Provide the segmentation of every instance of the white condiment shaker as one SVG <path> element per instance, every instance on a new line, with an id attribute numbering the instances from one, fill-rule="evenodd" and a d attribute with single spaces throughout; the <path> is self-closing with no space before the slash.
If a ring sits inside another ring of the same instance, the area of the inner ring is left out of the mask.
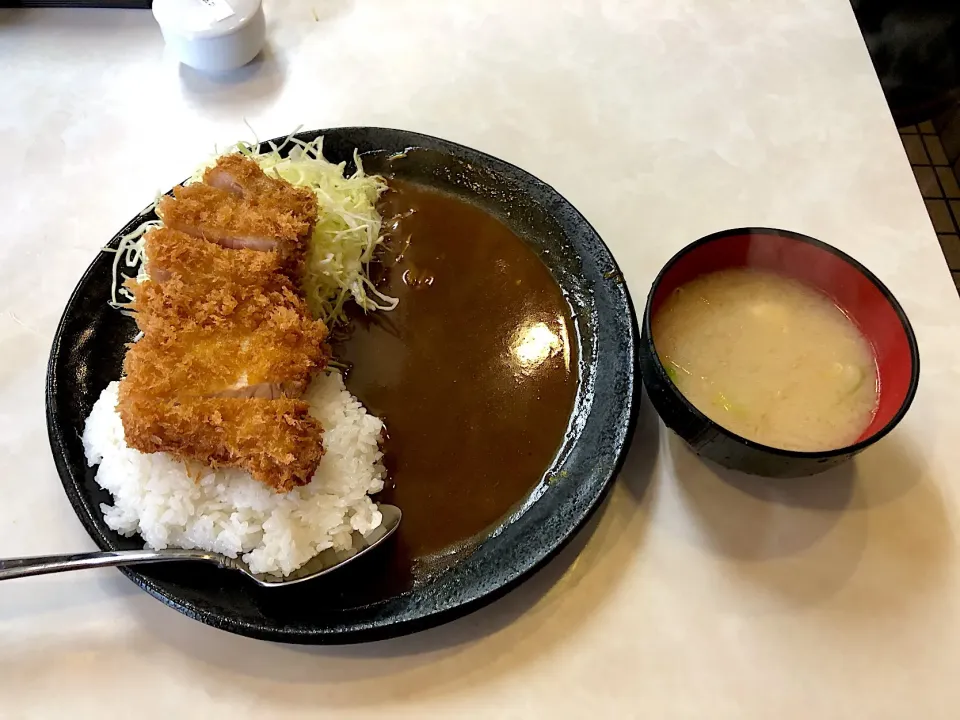
<path id="1" fill-rule="evenodd" d="M 241 67 L 252 60 L 261 50 L 265 41 L 265 22 L 261 0 L 153 0 L 153 14 L 160 27 L 165 41 L 175 52 L 182 63 L 205 72 L 222 73 Z"/>

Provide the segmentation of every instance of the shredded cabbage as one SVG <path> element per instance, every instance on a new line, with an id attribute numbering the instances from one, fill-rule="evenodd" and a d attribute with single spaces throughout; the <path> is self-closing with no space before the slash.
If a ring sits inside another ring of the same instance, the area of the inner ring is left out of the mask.
<path id="1" fill-rule="evenodd" d="M 241 153 L 257 162 L 266 173 L 313 191 L 318 199 L 318 219 L 312 235 L 308 242 L 302 286 L 308 305 L 314 316 L 331 326 L 346 320 L 345 305 L 352 298 L 363 311 L 393 310 L 399 301 L 381 293 L 370 280 L 368 267 L 380 242 L 381 219 L 376 209 L 376 202 L 387 186 L 382 176 L 364 174 L 359 154 L 354 150 L 355 172 L 347 178 L 344 173 L 346 163 L 332 164 L 322 156 L 323 137 L 308 143 L 298 140 L 291 135 L 278 145 L 271 143 L 269 152 L 257 153 L 258 146 L 240 142 L 225 151 Z M 148 221 L 121 239 L 115 253 L 111 305 L 123 309 L 128 303 L 117 299 L 132 300 L 132 294 L 122 285 L 121 260 L 127 268 L 138 267 L 136 278 L 138 282 L 146 279 L 143 234 L 151 228 L 163 225 L 158 221 Z M 197 169 L 188 182 L 201 182 L 205 170 L 215 164 L 218 154 Z M 287 157 L 281 156 L 281 149 L 291 146 Z"/>
<path id="2" fill-rule="evenodd" d="M 144 222 L 131 232 L 121 237 L 117 248 L 104 248 L 104 251 L 116 253 L 112 264 L 111 306 L 123 310 L 128 306 L 133 299 L 133 295 L 128 288 L 123 285 L 124 280 L 131 276 L 120 271 L 121 260 L 126 268 L 136 270 L 135 280 L 139 282 L 147 279 L 145 245 L 142 237 L 149 229 L 163 225 L 160 221 L 154 220 Z M 123 298 L 126 302 L 118 300 L 118 296 Z"/>

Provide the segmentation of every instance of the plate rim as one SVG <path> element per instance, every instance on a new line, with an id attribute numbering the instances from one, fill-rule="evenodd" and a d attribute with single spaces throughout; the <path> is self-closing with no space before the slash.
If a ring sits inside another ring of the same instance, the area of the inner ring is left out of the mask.
<path id="1" fill-rule="evenodd" d="M 382 133 L 405 136 L 410 139 L 409 147 L 423 146 L 464 152 L 495 172 L 504 170 L 559 202 L 603 253 L 610 268 L 605 274 L 620 291 L 627 314 L 625 342 L 627 359 L 624 369 L 627 392 L 617 417 L 612 464 L 594 495 L 546 548 L 532 553 L 533 559 L 505 581 L 467 599 L 411 617 L 377 619 L 342 629 L 332 630 L 257 626 L 230 616 L 228 612 L 199 608 L 163 589 L 157 581 L 130 567 L 119 567 L 120 571 L 142 589 L 168 606 L 195 620 L 219 629 L 257 639 L 287 643 L 316 645 L 361 643 L 405 635 L 440 625 L 470 613 L 499 599 L 537 573 L 572 540 L 602 504 L 624 464 L 636 426 L 642 394 L 638 365 L 639 329 L 637 313 L 623 274 L 613 254 L 594 227 L 578 209 L 552 186 L 519 166 L 457 142 L 402 129 L 371 126 L 343 126 L 312 130 L 298 130 L 292 137 L 309 139 L 330 134 Z M 57 428 L 56 394 L 60 380 L 57 367 L 64 334 L 72 309 L 95 273 L 102 251 L 89 264 L 71 293 L 56 328 L 48 361 L 45 386 L 45 404 L 48 436 L 57 472 L 70 504 L 87 533 L 102 550 L 113 549 L 94 516 L 95 503 L 85 498 L 82 486 L 73 476 L 62 434 Z M 109 245 L 153 210 L 149 205 L 124 225 L 104 246 Z M 288 135 L 261 142 L 261 144 L 282 142 Z M 393 603 L 405 596 L 401 595 L 384 602 Z M 528 510 L 536 506 L 539 497 Z"/>

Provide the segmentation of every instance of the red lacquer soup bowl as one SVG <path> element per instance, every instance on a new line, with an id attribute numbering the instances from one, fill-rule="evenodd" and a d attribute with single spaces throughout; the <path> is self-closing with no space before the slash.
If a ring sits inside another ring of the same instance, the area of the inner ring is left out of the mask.
<path id="1" fill-rule="evenodd" d="M 743 228 L 714 233 L 685 247 L 668 262 L 657 277 L 649 293 L 643 318 L 639 357 L 642 375 L 650 400 L 665 423 L 701 455 L 731 469 L 773 477 L 794 477 L 814 474 L 844 462 L 889 433 L 903 417 L 912 403 L 919 382 L 919 356 L 915 335 L 903 310 L 888 289 L 864 266 L 838 249 L 812 238 L 790 231 L 762 228 Z M 701 275 L 725 269 L 744 267 L 766 270 L 798 280 L 826 294 L 853 321 L 871 345 L 877 364 L 879 380 L 878 406 L 872 422 L 853 445 L 825 451 L 801 452 L 764 445 L 744 438 L 714 422 L 693 406 L 673 383 L 659 359 L 652 340 L 651 321 L 673 290 Z"/>

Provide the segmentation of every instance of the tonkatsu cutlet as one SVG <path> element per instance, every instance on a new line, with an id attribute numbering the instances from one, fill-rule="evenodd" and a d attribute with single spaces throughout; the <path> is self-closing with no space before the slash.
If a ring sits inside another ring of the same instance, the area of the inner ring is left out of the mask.
<path id="1" fill-rule="evenodd" d="M 151 231 L 145 238 L 148 280 L 132 283 L 134 316 L 144 336 L 127 350 L 118 407 L 128 445 L 143 452 L 167 452 L 185 460 L 244 468 L 259 480 L 281 492 L 309 482 L 323 453 L 321 425 L 308 414 L 308 405 L 298 400 L 314 373 L 327 366 L 326 325 L 312 318 L 292 279 L 303 258 L 303 243 L 315 222 L 316 202 L 313 193 L 265 176 L 254 162 L 238 156 L 223 159 L 207 176 L 220 187 L 198 183 L 175 189 L 175 197 L 161 198 L 157 212 L 167 227 Z"/>
<path id="2" fill-rule="evenodd" d="M 221 466 L 241 468 L 281 493 L 309 482 L 323 454 L 321 424 L 308 413 L 309 405 L 301 400 L 288 399 L 188 398 L 176 401 L 125 395 L 122 383 L 120 406 L 128 445 L 144 453 L 167 452 L 183 460 L 194 460 L 213 467 Z"/>

